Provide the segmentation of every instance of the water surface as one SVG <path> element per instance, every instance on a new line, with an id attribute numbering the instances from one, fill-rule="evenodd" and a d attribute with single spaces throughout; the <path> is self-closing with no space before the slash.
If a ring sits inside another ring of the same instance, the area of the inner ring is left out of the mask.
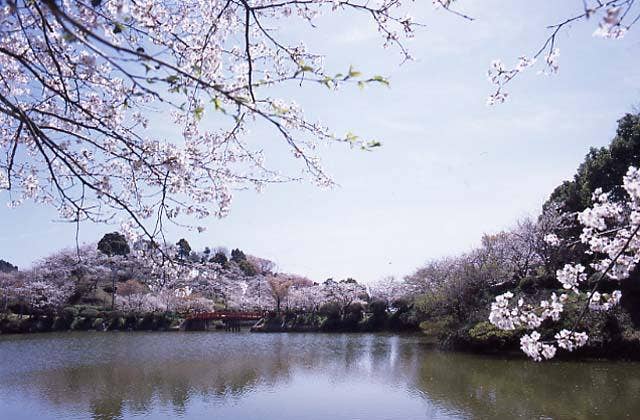
<path id="1" fill-rule="evenodd" d="M 603 418 L 638 418 L 640 411 L 640 364 L 623 362 L 552 362 L 537 364 L 524 360 L 516 360 L 434 351 L 425 344 L 420 336 L 402 336 L 375 334 L 286 334 L 214 333 L 90 333 L 73 333 L 0 336 L 0 419 L 164 419 L 347 420 L 536 418 L 580 419 Z"/>

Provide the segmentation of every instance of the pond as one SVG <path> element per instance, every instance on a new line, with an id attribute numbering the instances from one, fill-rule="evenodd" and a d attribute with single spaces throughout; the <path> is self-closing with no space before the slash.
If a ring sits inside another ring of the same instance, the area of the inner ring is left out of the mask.
<path id="1" fill-rule="evenodd" d="M 343 420 L 537 418 L 579 419 L 600 418 L 637 418 L 640 409 L 640 364 L 624 362 L 550 362 L 538 364 L 529 361 L 435 351 L 427 346 L 420 335 L 350 334 L 262 334 L 218 332 L 212 333 L 99 333 L 85 332 L 0 336 L 0 419 L 206 419 L 307 420 L 322 419 Z"/>

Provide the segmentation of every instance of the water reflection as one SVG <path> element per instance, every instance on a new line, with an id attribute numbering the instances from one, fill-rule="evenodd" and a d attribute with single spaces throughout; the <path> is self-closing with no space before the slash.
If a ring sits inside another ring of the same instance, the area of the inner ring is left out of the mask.
<path id="1" fill-rule="evenodd" d="M 640 412 L 640 365 L 627 363 L 557 363 L 535 364 L 520 360 L 504 360 L 432 351 L 426 347 L 419 336 L 294 334 L 168 333 L 69 333 L 63 334 L 0 337 L 0 412 L 8 414 L 2 418 L 91 418 L 99 419 L 162 418 L 307 419 L 331 419 L 518 418 L 622 418 Z"/>

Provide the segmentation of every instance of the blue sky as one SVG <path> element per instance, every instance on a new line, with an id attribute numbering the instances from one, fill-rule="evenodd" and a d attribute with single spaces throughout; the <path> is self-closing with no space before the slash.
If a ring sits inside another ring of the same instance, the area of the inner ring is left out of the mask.
<path id="1" fill-rule="evenodd" d="M 261 195 L 251 191 L 236 192 L 231 214 L 226 219 L 206 221 L 207 231 L 202 234 L 169 230 L 169 237 L 187 237 L 194 249 L 222 245 L 241 248 L 250 253 L 275 260 L 282 271 L 298 272 L 316 279 L 352 277 L 369 282 L 390 274 L 405 275 L 429 259 L 466 251 L 478 243 L 482 234 L 506 228 L 522 216 L 536 215 L 549 193 L 560 182 L 571 177 L 590 146 L 606 145 L 615 134 L 616 120 L 640 102 L 640 32 L 632 30 L 623 41 L 608 41 L 591 37 L 598 21 L 577 24 L 559 37 L 561 72 L 551 77 L 537 75 L 533 68 L 508 88 L 511 97 L 506 104 L 491 109 L 484 104 L 491 87 L 486 78 L 486 70 L 494 57 L 514 64 L 518 55 L 534 53 L 546 37 L 545 26 L 577 12 L 582 2 L 485 0 L 480 2 L 460 1 L 458 7 L 478 19 L 471 23 L 430 7 L 430 1 L 410 12 L 417 20 L 426 24 L 407 44 L 416 60 L 403 65 L 397 50 L 382 48 L 379 35 L 365 16 L 351 13 L 321 17 L 315 30 L 304 24 L 288 26 L 281 34 L 291 40 L 303 38 L 310 49 L 327 55 L 327 68 L 339 72 L 351 65 L 368 74 L 389 75 L 392 87 L 346 88 L 334 93 L 312 85 L 284 88 L 279 96 L 298 100 L 309 116 L 320 119 L 339 133 L 351 131 L 363 137 L 382 140 L 384 146 L 372 153 L 351 150 L 337 143 L 320 148 L 325 167 L 340 186 L 324 191 L 307 182 L 268 186 Z M 0 208 L 0 257 L 23 267 L 57 249 L 74 245 L 75 226 L 55 222 L 55 211 L 29 204 L 17 209 Z M 250 135 L 253 144 L 266 150 L 269 165 L 295 175 L 302 169 L 282 150 L 278 136 L 259 124 Z M 81 225 L 80 242 L 94 242 L 115 226 Z M 167 130 L 160 114 L 152 117 L 158 131 Z"/>

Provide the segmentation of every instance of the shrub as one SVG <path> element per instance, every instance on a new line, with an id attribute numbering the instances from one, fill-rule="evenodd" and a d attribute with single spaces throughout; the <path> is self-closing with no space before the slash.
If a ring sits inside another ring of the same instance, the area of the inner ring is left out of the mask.
<path id="1" fill-rule="evenodd" d="M 99 312 L 94 308 L 88 307 L 84 309 L 80 312 L 80 314 L 81 316 L 87 318 L 97 318 L 99 314 Z"/>
<path id="2" fill-rule="evenodd" d="M 90 319 L 82 317 L 78 317 L 73 320 L 73 321 L 70 326 L 71 331 L 72 330 L 85 331 L 89 329 L 90 328 L 92 323 Z"/>
<path id="3" fill-rule="evenodd" d="M 92 325 L 92 329 L 99 330 L 104 330 L 105 324 L 103 318 L 97 318 L 93 321 Z"/>
<path id="4" fill-rule="evenodd" d="M 518 285 L 518 288 L 524 292 L 530 292 L 534 290 L 536 286 L 536 279 L 532 277 L 525 277 L 520 280 L 520 281 Z"/>
<path id="5" fill-rule="evenodd" d="M 20 319 L 16 318 L 5 318 L 0 321 L 0 331 L 3 333 L 18 333 L 22 332 L 21 329 L 21 324 Z"/>
<path id="6" fill-rule="evenodd" d="M 141 318 L 139 318 L 136 325 L 136 329 L 141 330 L 154 330 L 156 326 L 156 319 L 153 313 L 144 313 Z"/>
<path id="7" fill-rule="evenodd" d="M 36 320 L 33 326 L 34 330 L 38 332 L 46 332 L 51 330 L 54 321 L 52 317 L 46 316 L 45 317 L 41 317 Z"/>
<path id="8" fill-rule="evenodd" d="M 71 322 L 71 318 L 67 318 L 63 316 L 58 316 L 53 319 L 53 323 L 51 327 L 52 331 L 65 331 L 69 329 L 70 327 Z"/>
<path id="9" fill-rule="evenodd" d="M 108 329 L 111 330 L 122 330 L 126 328 L 126 324 L 125 319 L 124 317 L 112 317 L 108 325 Z"/>
<path id="10" fill-rule="evenodd" d="M 254 276 L 258 273 L 256 269 L 252 263 L 245 259 L 238 261 L 238 264 L 239 267 L 246 276 Z"/>
<path id="11" fill-rule="evenodd" d="M 442 317 L 436 320 L 431 320 L 420 322 L 419 327 L 426 336 L 434 341 L 439 342 L 445 342 L 449 335 L 455 328 L 455 322 L 452 316 L 447 317 Z"/>
<path id="12" fill-rule="evenodd" d="M 514 331 L 508 331 L 500 330 L 492 324 L 486 321 L 478 322 L 473 328 L 470 329 L 468 333 L 470 337 L 476 344 L 486 348 L 503 348 L 507 346 L 512 345 L 517 342 L 519 334 Z"/>
<path id="13" fill-rule="evenodd" d="M 368 308 L 371 313 L 376 317 L 382 317 L 386 314 L 387 306 L 385 302 L 381 300 L 374 300 L 369 303 Z"/>
<path id="14" fill-rule="evenodd" d="M 72 306 L 68 306 L 70 307 L 65 307 L 62 312 L 63 316 L 68 319 L 72 319 L 78 316 L 79 312 L 77 308 Z"/>
<path id="15" fill-rule="evenodd" d="M 325 315 L 327 318 L 334 319 L 339 319 L 340 315 L 340 308 L 338 304 L 334 302 L 331 302 L 321 305 L 318 311 L 321 315 Z"/>

